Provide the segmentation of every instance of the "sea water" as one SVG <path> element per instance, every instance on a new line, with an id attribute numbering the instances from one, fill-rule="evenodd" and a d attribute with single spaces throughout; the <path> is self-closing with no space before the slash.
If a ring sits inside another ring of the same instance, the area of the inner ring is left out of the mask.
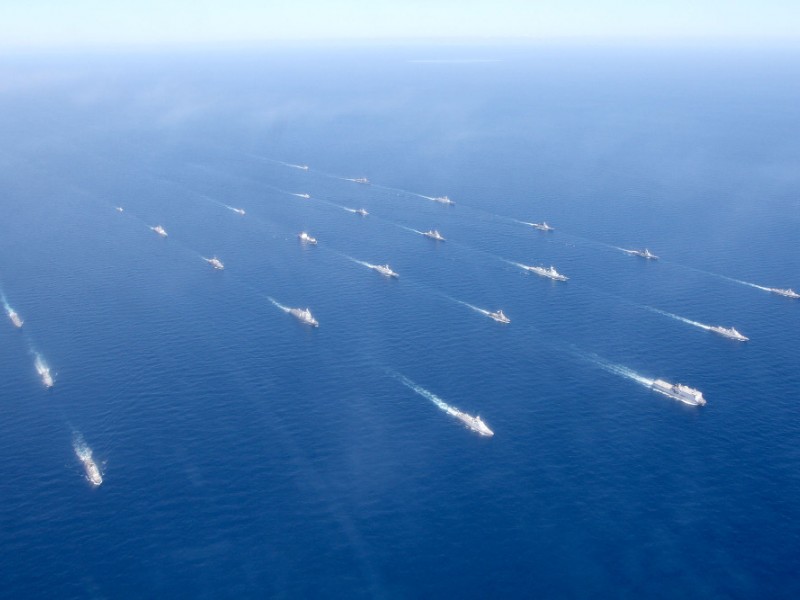
<path id="1" fill-rule="evenodd" d="M 0 291 L 26 321 L 23 330 L 0 322 L 0 588 L 7 597 L 283 597 L 472 598 L 533 597 L 797 597 L 798 478 L 800 303 L 750 286 L 800 288 L 800 170 L 798 54 L 783 49 L 416 45 L 400 47 L 284 48 L 12 56 L 4 63 L 0 101 Z M 481 438 L 392 375 L 399 372 L 442 402 L 485 420 L 495 437 Z M 647 389 L 655 377 L 695 387 L 709 400 L 706 407 L 688 407 Z M 104 476 L 103 486 L 92 487 L 71 445 L 79 430 Z M 658 313 L 736 328 L 751 338 L 744 345 Z M 270 296 L 291 307 L 309 307 L 321 325 L 313 330 L 274 308 Z M 512 263 L 555 267 L 571 279 L 560 283 L 525 273 Z M 46 390 L 35 369 L 36 352 L 45 357 L 57 384 Z M 347 257 L 395 269 L 400 279 L 385 278 Z M 646 247 L 661 258 L 651 262 L 619 251 Z M 217 272 L 199 259 L 217 255 L 227 268 Z M 512 321 L 505 325 L 485 317 L 500 308 Z M 418 234 L 436 228 L 448 241 L 436 242 Z M 523 223 L 545 221 L 556 230 L 542 233 Z M 319 239 L 315 247 L 298 241 L 301 230 Z M 447 194 L 454 206 L 430 201 Z M 364 207 L 366 218 L 342 209 Z"/>

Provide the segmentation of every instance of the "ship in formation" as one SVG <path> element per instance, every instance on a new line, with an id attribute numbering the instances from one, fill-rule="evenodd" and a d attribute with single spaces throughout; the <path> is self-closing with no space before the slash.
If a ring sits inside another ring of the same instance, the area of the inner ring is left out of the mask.
<path id="1" fill-rule="evenodd" d="M 498 310 L 494 312 L 488 312 L 487 315 L 494 320 L 501 323 L 511 323 L 510 319 L 504 314 L 502 310 Z"/>
<path id="2" fill-rule="evenodd" d="M 446 195 L 444 196 L 435 197 L 434 196 L 433 201 L 443 204 L 449 205 L 453 205 L 456 203 Z"/>
<path id="3" fill-rule="evenodd" d="M 434 240 L 439 241 L 445 241 L 445 239 L 438 231 L 438 230 L 433 229 L 435 230 L 430 230 L 426 232 L 422 233 L 422 235 Z"/>
<path id="4" fill-rule="evenodd" d="M 245 215 L 245 210 L 241 208 L 239 208 L 231 207 L 231 210 L 236 213 L 240 215 Z"/>
<path id="5" fill-rule="evenodd" d="M 156 225 L 158 226 L 151 227 L 151 230 L 163 237 L 167 237 L 168 235 L 165 229 L 160 225 Z"/>
<path id="6" fill-rule="evenodd" d="M 224 268 L 224 264 L 215 256 L 211 258 L 204 258 L 204 260 L 210 264 L 213 268 L 219 270 L 223 270 Z"/>
<path id="7" fill-rule="evenodd" d="M 645 248 L 644 250 L 632 249 L 623 249 L 623 251 L 629 254 L 634 256 L 638 256 L 650 260 L 655 260 L 659 258 L 658 256 L 652 253 L 649 249 Z"/>
<path id="8" fill-rule="evenodd" d="M 494 435 L 494 433 L 482 420 L 479 416 L 472 417 L 472 416 L 460 411 L 453 411 L 451 414 L 456 418 L 463 422 L 467 427 L 483 436 L 490 437 Z"/>
<path id="9" fill-rule="evenodd" d="M 360 177 L 362 178 L 350 178 L 349 180 L 356 183 L 363 184 L 370 184 L 369 180 L 365 177 Z"/>
<path id="10" fill-rule="evenodd" d="M 553 280 L 560 281 L 567 281 L 568 277 L 559 273 L 553 265 L 548 268 L 537 266 L 529 266 L 523 265 L 523 268 L 528 271 L 536 274 L 543 277 L 549 278 Z"/>
<path id="11" fill-rule="evenodd" d="M 116 208 L 116 211 L 121 212 L 119 213 L 124 212 L 124 208 L 120 206 L 118 206 L 114 208 Z"/>
<path id="12" fill-rule="evenodd" d="M 309 199 L 311 198 L 310 194 L 306 193 L 297 193 L 296 196 L 305 199 Z"/>
<path id="13" fill-rule="evenodd" d="M 350 208 L 347 208 L 348 211 L 361 216 L 366 216 L 370 213 L 363 208 L 354 209 Z"/>
<path id="14" fill-rule="evenodd" d="M 734 327 L 726 328 L 722 326 L 710 326 L 708 329 L 711 331 L 730 339 L 743 342 L 749 340 L 749 338 L 745 336 L 735 329 Z"/>
<path id="15" fill-rule="evenodd" d="M 673 384 L 657 378 L 652 384 L 652 389 L 671 398 L 692 406 L 701 406 L 707 403 L 700 391 L 685 385 L 679 384 Z"/>
<path id="16" fill-rule="evenodd" d="M 786 297 L 794 299 L 800 299 L 800 295 L 792 289 L 790 288 L 783 289 L 779 288 L 767 288 L 770 292 Z"/>
<path id="17" fill-rule="evenodd" d="M 301 322 L 309 325 L 313 327 L 318 327 L 319 325 L 318 321 L 313 317 L 311 312 L 309 308 L 304 309 L 296 308 L 290 308 L 287 312 L 296 318 Z"/>
<path id="18" fill-rule="evenodd" d="M 371 269 L 372 269 L 381 274 L 387 277 L 393 278 L 397 278 L 400 276 L 392 270 L 388 264 L 384 265 L 369 265 Z"/>
<path id="19" fill-rule="evenodd" d="M 7 311 L 8 316 L 11 321 L 17 328 L 21 328 L 24 322 L 19 316 L 17 312 L 8 306 Z"/>
<path id="20" fill-rule="evenodd" d="M 93 458 L 91 449 L 85 446 L 76 448 L 75 452 L 78 458 L 83 464 L 87 480 L 96 487 L 101 485 L 103 481 L 102 475 L 100 470 Z"/>
<path id="21" fill-rule="evenodd" d="M 54 384 L 54 381 L 49 368 L 39 356 L 37 356 L 35 362 L 35 367 L 38 373 L 42 380 L 43 385 L 47 388 L 52 388 Z"/>
<path id="22" fill-rule="evenodd" d="M 541 223 L 531 223 L 530 225 L 536 229 L 537 229 L 541 231 L 552 231 L 555 229 L 545 221 Z"/>
<path id="23" fill-rule="evenodd" d="M 312 245 L 316 245 L 317 243 L 317 239 L 311 236 L 306 232 L 301 232 L 298 236 L 298 237 L 302 242 L 307 243 Z"/>

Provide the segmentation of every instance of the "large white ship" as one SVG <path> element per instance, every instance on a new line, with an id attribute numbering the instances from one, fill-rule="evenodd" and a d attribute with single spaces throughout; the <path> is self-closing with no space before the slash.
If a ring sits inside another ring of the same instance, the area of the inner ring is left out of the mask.
<path id="1" fill-rule="evenodd" d="M 435 230 L 430 230 L 421 234 L 431 239 L 438 241 L 445 241 L 445 239 L 438 231 L 438 230 L 433 229 Z"/>
<path id="2" fill-rule="evenodd" d="M 294 195 L 296 196 L 305 199 L 309 199 L 311 198 L 310 194 L 306 193 L 298 193 Z"/>
<path id="3" fill-rule="evenodd" d="M 498 322 L 505 323 L 511 323 L 510 319 L 504 314 L 502 310 L 498 310 L 495 312 L 487 312 L 487 316 Z"/>
<path id="4" fill-rule="evenodd" d="M 541 231 L 552 231 L 555 229 L 551 226 L 545 221 L 546 222 L 538 223 L 531 223 L 531 226 Z"/>
<path id="5" fill-rule="evenodd" d="M 388 264 L 384 265 L 370 265 L 370 268 L 385 276 L 390 277 L 397 278 L 400 276 L 390 268 Z"/>
<path id="6" fill-rule="evenodd" d="M 19 316 L 12 308 L 8 307 L 7 312 L 8 316 L 11 321 L 17 328 L 21 328 L 23 325 L 23 320 Z"/>
<path id="7" fill-rule="evenodd" d="M 231 210 L 236 213 L 240 215 L 245 215 L 245 210 L 241 208 L 238 208 L 232 207 Z"/>
<path id="8" fill-rule="evenodd" d="M 646 247 L 644 250 L 632 249 L 623 249 L 623 251 L 629 254 L 641 257 L 650 260 L 655 260 L 660 258 L 648 250 Z"/>
<path id="9" fill-rule="evenodd" d="M 680 384 L 673 384 L 657 378 L 652 384 L 652 389 L 658 392 L 689 405 L 697 406 L 706 404 L 706 401 L 700 391 L 690 387 Z"/>
<path id="10" fill-rule="evenodd" d="M 151 230 L 155 232 L 159 235 L 163 237 L 167 237 L 167 235 L 168 235 L 166 231 L 161 225 L 156 225 L 158 226 L 151 227 Z"/>
<path id="11" fill-rule="evenodd" d="M 451 205 L 456 204 L 449 197 L 445 195 L 446 196 L 435 197 L 434 196 L 433 201 L 444 204 Z"/>
<path id="12" fill-rule="evenodd" d="M 224 264 L 215 256 L 211 258 L 205 258 L 203 259 L 215 268 L 213 269 L 222 270 L 224 269 Z"/>
<path id="13" fill-rule="evenodd" d="M 494 433 L 482 420 L 479 416 L 473 417 L 467 414 L 457 410 L 450 413 L 465 424 L 472 430 L 484 436 L 490 437 L 494 435 Z"/>
<path id="14" fill-rule="evenodd" d="M 367 216 L 369 213 L 363 208 L 360 208 L 356 209 L 346 209 L 353 213 L 362 216 Z"/>
<path id="15" fill-rule="evenodd" d="M 738 341 L 747 341 L 750 339 L 739 332 L 733 327 L 727 328 L 720 326 L 710 326 L 709 330 L 719 334 L 730 339 Z"/>
<path id="16" fill-rule="evenodd" d="M 303 323 L 307 324 L 314 327 L 318 327 L 319 323 L 312 315 L 309 308 L 304 309 L 296 308 L 292 308 L 288 310 L 289 313 Z"/>
<path id="17" fill-rule="evenodd" d="M 800 294 L 799 294 L 790 288 L 785 289 L 777 288 L 768 288 L 768 291 L 786 297 L 796 299 L 800 299 Z"/>
<path id="18" fill-rule="evenodd" d="M 523 266 L 525 269 L 538 275 L 544 277 L 549 278 L 553 280 L 560 281 L 567 281 L 568 277 L 559 273 L 552 265 L 548 268 L 533 266 Z"/>
<path id="19" fill-rule="evenodd" d="M 301 241 L 310 244 L 315 245 L 317 244 L 317 240 L 306 232 L 301 232 L 298 236 L 298 237 Z"/>

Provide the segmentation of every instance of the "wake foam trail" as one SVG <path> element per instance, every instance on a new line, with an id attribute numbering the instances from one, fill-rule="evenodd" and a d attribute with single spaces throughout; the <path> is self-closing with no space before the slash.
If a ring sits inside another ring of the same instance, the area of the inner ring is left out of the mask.
<path id="1" fill-rule="evenodd" d="M 291 309 L 279 303 L 274 299 L 272 297 L 268 297 L 269 301 L 274 305 L 280 309 L 287 313 L 289 313 Z"/>
<path id="2" fill-rule="evenodd" d="M 419 395 L 429 400 L 444 412 L 452 416 L 457 416 L 461 412 L 457 409 L 449 405 L 440 398 L 431 392 L 413 382 L 402 374 L 389 372 L 394 376 L 404 385 Z"/>
<path id="3" fill-rule="evenodd" d="M 645 387 L 650 388 L 652 387 L 654 380 L 647 378 L 624 366 L 612 363 L 593 354 L 586 356 L 591 362 L 608 372 L 631 380 Z"/>
<path id="4" fill-rule="evenodd" d="M 73 448 L 77 457 L 82 460 L 92 457 L 92 450 L 88 446 L 85 441 L 82 434 L 77 431 L 73 431 Z"/>
<path id="5" fill-rule="evenodd" d="M 341 253 L 340 252 L 341 255 L 350 261 L 368 268 L 373 269 L 378 265 L 376 265 L 367 262 L 356 259 L 348 255 Z"/>
<path id="6" fill-rule="evenodd" d="M 717 276 L 730 281 L 743 285 L 755 288 L 763 291 L 772 292 L 771 288 L 766 287 L 762 286 L 752 283 L 732 278 L 722 275 L 717 275 Z"/>
<path id="7" fill-rule="evenodd" d="M 490 311 L 486 310 L 470 304 L 466 302 L 456 299 L 446 295 L 443 296 L 447 298 L 452 301 L 467 307 L 477 312 L 486 316 L 490 315 Z"/>
<path id="8" fill-rule="evenodd" d="M 398 224 L 387 221 L 389 223 L 399 228 L 415 234 L 424 235 L 424 232 L 411 228 Z"/>
<path id="9" fill-rule="evenodd" d="M 711 326 L 695 321 L 685 318 L 675 314 L 648 306 L 643 307 L 652 312 L 660 314 L 681 322 L 706 330 L 710 330 Z"/>

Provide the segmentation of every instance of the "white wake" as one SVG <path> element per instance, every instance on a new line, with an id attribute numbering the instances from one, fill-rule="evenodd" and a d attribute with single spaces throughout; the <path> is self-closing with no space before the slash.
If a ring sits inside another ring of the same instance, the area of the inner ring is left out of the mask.
<path id="1" fill-rule="evenodd" d="M 604 370 L 608 372 L 628 379 L 648 388 L 652 387 L 654 380 L 639 374 L 627 367 L 613 363 L 599 357 L 599 356 L 593 354 L 588 356 L 589 360 Z"/>

